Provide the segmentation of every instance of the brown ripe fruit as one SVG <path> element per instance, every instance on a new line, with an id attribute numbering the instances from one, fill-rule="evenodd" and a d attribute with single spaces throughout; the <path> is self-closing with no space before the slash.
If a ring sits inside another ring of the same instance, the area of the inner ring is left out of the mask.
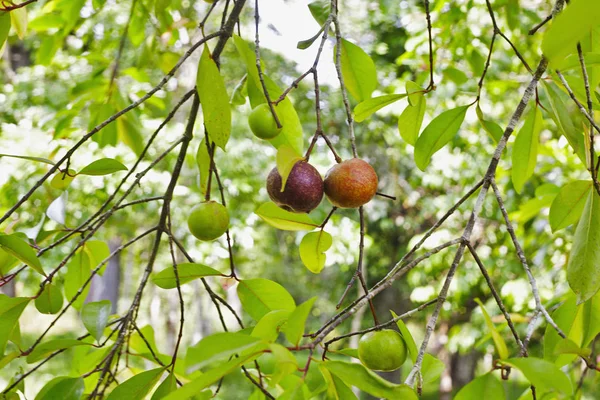
<path id="1" fill-rule="evenodd" d="M 267 180 L 267 191 L 272 201 L 280 207 L 288 211 L 299 213 L 308 213 L 317 207 L 321 202 L 323 195 L 323 181 L 318 171 L 306 161 L 299 161 L 293 167 L 289 175 L 283 192 L 281 191 L 282 183 L 282 179 L 276 167 L 269 174 Z"/>
<path id="2" fill-rule="evenodd" d="M 376 173 L 372 166 L 365 161 L 357 158 L 353 158 L 342 162 L 332 167 L 326 174 L 324 182 L 324 190 L 327 197 L 334 206 L 342 208 L 357 208 L 369 202 L 376 194 L 378 183 L 378 178 Z"/>

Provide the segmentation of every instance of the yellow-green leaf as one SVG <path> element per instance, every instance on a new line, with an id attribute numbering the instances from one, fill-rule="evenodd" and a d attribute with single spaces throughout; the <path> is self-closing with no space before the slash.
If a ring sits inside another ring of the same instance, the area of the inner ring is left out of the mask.
<path id="1" fill-rule="evenodd" d="M 318 297 L 314 297 L 297 306 L 290 314 L 287 321 L 282 330 L 289 342 L 293 345 L 298 346 L 305 330 L 305 324 L 313 305 L 317 298 Z"/>
<path id="2" fill-rule="evenodd" d="M 303 159 L 290 145 L 284 144 L 279 147 L 277 152 L 276 161 L 277 169 L 280 175 L 282 180 L 281 190 L 283 193 L 288 178 L 295 164 Z"/>
<path id="3" fill-rule="evenodd" d="M 508 350 L 506 344 L 504 340 L 497 330 L 492 321 L 483 304 L 478 298 L 474 300 L 479 304 L 487 326 L 490 332 L 500 359 L 504 359 L 508 358 Z"/>
<path id="4" fill-rule="evenodd" d="M 358 46 L 342 38 L 341 43 L 341 56 L 340 60 L 341 66 L 341 70 L 345 86 L 353 97 L 359 102 L 363 101 L 370 98 L 372 93 L 377 86 L 377 76 L 374 63 L 368 54 Z M 334 48 L 334 54 L 336 54 L 338 48 Z"/>
<path id="5" fill-rule="evenodd" d="M 223 79 L 216 64 L 212 58 L 206 45 L 200 59 L 196 81 L 197 88 L 201 103 L 204 120 L 204 124 L 207 130 L 210 140 L 223 149 L 229 140 L 231 129 L 231 110 L 229 104 L 229 99 Z"/>
<path id="6" fill-rule="evenodd" d="M 392 94 L 390 95 L 385 95 L 367 99 L 363 101 L 356 106 L 354 110 L 354 118 L 356 122 L 362 122 L 367 118 L 380 109 L 394 103 L 399 100 L 406 97 L 408 94 Z"/>
<path id="7" fill-rule="evenodd" d="M 31 267 L 39 273 L 45 276 L 41 263 L 32 247 L 27 242 L 21 238 L 20 234 L 12 234 L 10 235 L 0 234 L 0 247 L 8 253 L 12 255 Z"/>
<path id="8" fill-rule="evenodd" d="M 279 208 L 274 202 L 268 202 L 261 205 L 255 212 L 257 215 L 270 225 L 278 229 L 291 231 L 312 230 L 319 226 L 319 225 L 306 214 L 292 213 Z"/>
<path id="9" fill-rule="evenodd" d="M 187 283 L 195 279 L 198 279 L 209 276 L 223 276 L 222 273 L 212 268 L 205 265 L 194 263 L 183 263 L 177 265 L 177 273 L 180 285 Z M 164 289 L 170 289 L 178 287 L 177 286 L 175 271 L 173 266 L 166 268 L 152 276 L 152 281 L 158 286 Z"/>
<path id="10" fill-rule="evenodd" d="M 320 273 L 324 267 L 326 260 L 325 252 L 332 246 L 332 236 L 328 233 L 322 230 L 317 232 L 311 232 L 305 235 L 302 240 L 299 247 L 300 257 L 304 265 L 312 272 L 316 274 Z"/>
<path id="11" fill-rule="evenodd" d="M 58 313 L 61 309 L 63 304 L 63 298 L 62 293 L 59 287 L 55 283 L 51 283 L 45 285 L 44 289 L 40 295 L 35 299 L 35 305 L 37 309 L 40 313 L 47 314 L 54 314 Z"/>
<path id="12" fill-rule="evenodd" d="M 16 32 L 19 39 L 23 39 L 27 32 L 28 18 L 27 11 L 26 7 L 22 7 L 11 11 L 10 16 L 12 25 Z"/>
<path id="13" fill-rule="evenodd" d="M 514 187 L 517 193 L 521 193 L 525 183 L 529 179 L 533 173 L 536 165 L 539 141 L 539 134 L 542 128 L 543 120 L 540 109 L 536 106 L 530 113 L 521 129 L 518 133 L 513 147 L 512 158 L 512 172 L 511 174 Z"/>
<path id="14" fill-rule="evenodd" d="M 83 175 L 100 176 L 114 173 L 115 172 L 128 169 L 123 164 L 118 161 L 114 159 L 108 158 L 105 158 L 94 161 L 82 169 L 78 174 Z"/>
<path id="15" fill-rule="evenodd" d="M 410 81 L 407 81 L 406 88 L 408 94 L 409 104 L 402 112 L 398 120 L 398 129 L 401 136 L 408 144 L 415 146 L 423 120 L 426 107 L 426 100 L 421 87 Z"/>
<path id="16" fill-rule="evenodd" d="M 592 180 L 578 180 L 569 183 L 563 186 L 550 207 L 549 220 L 552 231 L 555 232 L 577 222 L 580 218 L 587 200 L 589 191 L 592 189 Z"/>

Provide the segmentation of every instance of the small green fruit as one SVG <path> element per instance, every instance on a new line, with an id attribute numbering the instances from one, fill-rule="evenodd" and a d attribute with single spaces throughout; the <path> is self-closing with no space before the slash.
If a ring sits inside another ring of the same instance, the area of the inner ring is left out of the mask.
<path id="1" fill-rule="evenodd" d="M 253 109 L 249 116 L 248 122 L 251 130 L 255 136 L 261 139 L 272 139 L 279 135 L 281 128 L 278 128 L 269 106 L 268 104 L 264 103 Z"/>
<path id="2" fill-rule="evenodd" d="M 364 365 L 371 370 L 382 371 L 393 371 L 397 369 L 406 361 L 407 353 L 407 348 L 403 339 L 399 333 L 394 330 L 384 330 L 369 332 L 362 336 L 359 342 L 358 351 L 359 358 Z"/>
<path id="3" fill-rule="evenodd" d="M 200 240 L 207 241 L 214 240 L 223 235 L 228 228 L 229 224 L 229 215 L 227 209 L 222 205 L 213 201 L 207 201 L 209 202 L 204 202 L 193 208 L 188 219 L 188 226 L 191 233 Z"/>

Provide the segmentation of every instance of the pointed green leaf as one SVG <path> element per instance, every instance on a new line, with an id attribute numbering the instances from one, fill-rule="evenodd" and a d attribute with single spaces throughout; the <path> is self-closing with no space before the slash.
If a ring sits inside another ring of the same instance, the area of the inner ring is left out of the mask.
<path id="1" fill-rule="evenodd" d="M 525 183 L 532 175 L 536 165 L 539 141 L 539 135 L 542 128 L 543 120 L 541 110 L 536 106 L 529 114 L 522 128 L 518 133 L 514 144 L 512 156 L 512 172 L 511 174 L 514 187 L 517 193 L 521 193 Z"/>
<path id="2" fill-rule="evenodd" d="M 467 384 L 456 394 L 454 400 L 478 400 L 482 399 L 497 400 L 505 400 L 505 396 L 506 396 L 504 387 L 500 381 L 491 373 L 486 374 L 478 377 Z"/>
<path id="3" fill-rule="evenodd" d="M 40 295 L 35 299 L 35 305 L 37 309 L 40 313 L 47 314 L 54 314 L 58 313 L 61 309 L 63 304 L 63 298 L 62 293 L 59 287 L 55 283 L 51 283 L 45 285 L 44 289 Z"/>
<path id="4" fill-rule="evenodd" d="M 541 393 L 548 390 L 554 390 L 567 395 L 571 395 L 573 391 L 571 382 L 565 373 L 560 370 L 557 366 L 552 363 L 542 359 L 531 357 L 526 358 L 515 358 L 503 360 L 502 364 L 511 366 L 520 370 L 530 382 Z"/>
<path id="5" fill-rule="evenodd" d="M 432 156 L 449 142 L 457 133 L 465 117 L 467 109 L 471 106 L 467 105 L 448 110 L 435 117 L 424 130 L 417 140 L 415 146 L 415 163 L 423 172 L 429 164 Z"/>
<path id="6" fill-rule="evenodd" d="M 303 160 L 303 157 L 298 154 L 291 146 L 284 144 L 279 147 L 277 152 L 276 161 L 277 169 L 281 177 L 282 183 L 281 188 L 281 192 L 283 192 L 288 178 L 295 164 L 299 161 Z"/>
<path id="7" fill-rule="evenodd" d="M 340 60 L 341 66 L 341 70 L 345 86 L 352 96 L 359 102 L 363 101 L 370 98 L 372 93 L 377 86 L 377 76 L 374 63 L 369 55 L 358 46 L 342 38 L 341 43 L 341 56 Z M 337 58 L 337 48 L 334 48 L 334 57 Z"/>
<path id="8" fill-rule="evenodd" d="M 555 232 L 577 222 L 581 216 L 591 189 L 592 189 L 592 180 L 577 180 L 564 185 L 552 203 L 549 215 L 549 220 L 552 231 Z"/>
<path id="9" fill-rule="evenodd" d="M 268 342 L 274 342 L 278 338 L 281 328 L 287 321 L 290 314 L 290 310 L 275 310 L 267 313 L 259 320 L 253 329 L 251 335 Z"/>
<path id="10" fill-rule="evenodd" d="M 440 360 L 430 354 L 425 353 L 422 363 L 421 370 L 421 374 L 424 384 L 431 383 L 437 380 L 441 375 L 445 368 L 445 364 Z"/>
<path id="11" fill-rule="evenodd" d="M 9 13 L 4 12 L 0 13 L 0 54 L 1 56 L 1 51 L 6 40 L 8 36 L 11 26 L 11 20 L 10 13 Z"/>
<path id="12" fill-rule="evenodd" d="M 84 304 L 81 310 L 81 319 L 88 332 L 98 341 L 100 340 L 102 336 L 110 315 L 112 306 L 110 300 L 101 300 L 103 301 L 92 302 Z"/>
<path id="13" fill-rule="evenodd" d="M 89 257 L 81 248 L 73 256 L 66 266 L 67 270 L 65 275 L 64 290 L 67 301 L 69 302 L 81 291 L 77 298 L 72 304 L 75 309 L 80 310 L 90 288 L 89 283 L 84 289 L 83 287 L 84 283 L 91 277 L 91 271 L 89 263 Z"/>
<path id="14" fill-rule="evenodd" d="M 203 278 L 209 276 L 224 276 L 222 273 L 212 268 L 202 264 L 192 263 L 183 263 L 177 265 L 177 273 L 180 285 L 190 282 L 193 280 Z M 174 269 L 172 266 L 166 268 L 159 272 L 154 274 L 151 279 L 158 286 L 164 289 L 172 289 L 177 287 L 177 282 Z"/>
<path id="15" fill-rule="evenodd" d="M 485 308 L 483 304 L 478 298 L 474 300 L 479 304 L 487 326 L 491 334 L 500 359 L 504 359 L 508 358 L 508 350 L 506 344 L 504 340 L 497 330 Z"/>
<path id="16" fill-rule="evenodd" d="M 373 372 L 367 369 L 361 364 L 350 363 L 341 361 L 325 361 L 322 365 L 334 375 L 341 379 L 345 383 L 350 386 L 354 386 L 365 392 L 377 397 L 381 397 L 390 399 L 417 400 L 418 398 L 415 392 L 408 385 L 402 384 L 394 384 L 383 379 Z"/>
<path id="17" fill-rule="evenodd" d="M 575 51 L 577 43 L 587 35 L 593 27 L 599 25 L 600 15 L 600 8 L 595 0 L 572 0 L 561 13 L 552 20 L 550 28 L 545 32 L 542 44 L 542 52 L 553 68 L 558 67 L 566 56 Z"/>
<path id="18" fill-rule="evenodd" d="M 120 400 L 143 399 L 153 389 L 165 370 L 166 368 L 162 367 L 142 372 L 121 383 L 108 395 L 106 400 Z"/>
<path id="19" fill-rule="evenodd" d="M 401 99 L 407 97 L 407 94 L 392 94 L 372 98 L 368 98 L 357 105 L 354 109 L 354 118 L 356 122 L 362 122 L 373 114 L 377 111 L 387 106 L 392 104 Z"/>
<path id="20" fill-rule="evenodd" d="M 152 397 L 151 400 L 161 400 L 169 394 L 177 389 L 177 381 L 175 375 L 172 373 L 170 373 L 157 388 Z"/>
<path id="21" fill-rule="evenodd" d="M 64 376 L 55 378 L 50 381 L 43 387 L 35 398 L 35 400 L 52 400 L 56 399 L 67 400 L 81 400 L 85 390 L 84 379 L 79 377 L 68 377 Z"/>
<path id="22" fill-rule="evenodd" d="M 10 235 L 0 234 L 0 248 L 22 261 L 24 263 L 31 267 L 37 272 L 45 276 L 42 266 L 33 248 L 24 240 L 23 240 L 19 234 L 12 234 Z"/>
<path id="23" fill-rule="evenodd" d="M 408 350 L 409 355 L 414 364 L 416 361 L 418 354 L 418 350 L 415 342 L 410 332 L 403 321 L 400 319 L 395 322 L 403 338 Z M 391 313 L 394 319 L 398 317 L 394 311 L 390 310 Z"/>
<path id="24" fill-rule="evenodd" d="M 231 129 L 231 110 L 229 104 L 229 99 L 223 79 L 216 64 L 212 58 L 207 46 L 206 45 L 200 59 L 196 81 L 197 88 L 201 103 L 205 126 L 210 140 L 223 149 L 229 140 Z"/>
<path id="25" fill-rule="evenodd" d="M 59 171 L 55 174 L 49 184 L 54 188 L 60 190 L 65 190 L 70 184 L 78 173 L 74 169 L 69 169 L 68 173 L 62 172 Z"/>
<path id="26" fill-rule="evenodd" d="M 477 106 L 476 111 L 478 118 L 484 129 L 490 136 L 494 141 L 497 144 L 502 137 L 504 132 L 502 128 L 498 124 L 493 121 L 487 120 L 484 118 L 483 113 L 478 103 Z"/>
<path id="27" fill-rule="evenodd" d="M 283 332 L 289 342 L 293 345 L 298 346 L 304 334 L 306 321 L 309 315 L 313 305 L 317 298 L 318 297 L 314 297 L 297 306 L 291 314 L 290 314 L 287 322 L 283 328 Z"/>
<path id="28" fill-rule="evenodd" d="M 284 310 L 293 311 L 296 306 L 293 298 L 285 288 L 277 283 L 266 279 L 258 278 L 259 279 L 240 280 L 238 285 L 237 292 L 244 310 L 254 319 L 258 321 L 266 314 L 270 311 L 277 310 Z"/>
<path id="29" fill-rule="evenodd" d="M 581 348 L 570 339 L 568 338 L 562 338 L 556 345 L 554 349 L 554 355 L 567 354 L 574 354 L 579 355 L 583 357 L 589 357 L 591 353 L 591 349 L 587 348 Z"/>
<path id="30" fill-rule="evenodd" d="M 309 11 L 313 17 L 319 24 L 319 25 L 323 25 L 327 19 L 331 11 L 330 9 L 331 5 L 330 1 L 326 0 L 316 0 L 308 4 Z"/>
<path id="31" fill-rule="evenodd" d="M 11 337 L 16 328 L 18 330 L 18 321 L 21 314 L 31 299 L 23 297 L 10 297 L 0 293 L 0 321 L 3 321 L 0 325 L 0 356 L 4 355 L 5 348 L 8 341 Z"/>
<path id="32" fill-rule="evenodd" d="M 40 162 L 52 165 L 56 164 L 54 162 L 48 159 L 39 157 L 21 156 L 17 155 L 5 154 L 0 154 L 0 157 L 6 157 L 23 159 L 33 161 Z M 0 25 L 1 23 L 1 15 L 0 17 Z M 0 41 L 0 48 L 1 46 L 1 39 Z"/>
<path id="33" fill-rule="evenodd" d="M 284 378 L 292 373 L 297 371 L 299 367 L 296 358 L 288 349 L 281 345 L 274 343 L 269 345 L 269 348 L 274 357 L 275 361 L 275 368 L 270 381 L 271 385 L 276 385 Z"/>
<path id="34" fill-rule="evenodd" d="M 73 339 L 55 339 L 40 344 L 26 357 L 27 363 L 34 363 L 43 359 L 58 350 L 66 349 L 79 346 L 90 346 L 93 344 L 84 342 L 79 340 Z"/>
<path id="35" fill-rule="evenodd" d="M 341 379 L 336 376 L 331 374 L 322 364 L 319 364 L 319 369 L 327 383 L 327 399 L 338 400 L 359 400 L 356 396 L 352 391 Z"/>
<path id="36" fill-rule="evenodd" d="M 11 23 L 19 39 L 23 39 L 27 33 L 28 17 L 27 11 L 26 7 L 22 7 L 11 11 L 10 13 Z"/>
<path id="37" fill-rule="evenodd" d="M 206 194 L 208 178 L 209 174 L 211 161 L 209 152 L 206 143 L 205 139 L 202 139 L 198 148 L 196 155 L 196 162 L 198 166 L 199 171 L 200 187 L 202 195 Z"/>
<path id="38" fill-rule="evenodd" d="M 186 356 L 186 365 L 189 373 L 191 368 L 196 369 L 201 368 L 217 360 L 225 359 L 248 350 L 257 351 L 258 348 L 263 349 L 267 347 L 267 344 L 259 338 L 236 332 L 223 332 L 208 336 L 199 341 L 196 345 L 189 347 Z"/>
<path id="39" fill-rule="evenodd" d="M 307 214 L 302 214 L 289 212 L 280 208 L 274 202 L 268 202 L 261 205 L 255 212 L 257 215 L 270 225 L 278 229 L 291 231 L 312 230 L 318 227 L 318 224 L 311 219 Z"/>
<path id="40" fill-rule="evenodd" d="M 570 287 L 577 295 L 578 303 L 584 302 L 592 297 L 600 288 L 600 196 L 593 190 L 591 190 L 576 230 L 567 268 L 567 277 Z"/>
<path id="41" fill-rule="evenodd" d="M 95 161 L 91 163 L 82 169 L 78 174 L 81 175 L 85 175 L 100 176 L 114 173 L 115 172 L 128 169 L 123 164 L 116 160 L 109 158 L 104 158 Z"/>
<path id="42" fill-rule="evenodd" d="M 415 92 L 409 96 L 409 100 L 410 104 L 403 110 L 398 120 L 398 128 L 400 135 L 404 141 L 413 146 L 416 143 L 423 120 L 426 107 L 426 100 L 424 94 L 420 92 Z M 407 90 L 409 90 L 409 83 L 413 82 L 407 82 Z"/>
<path id="43" fill-rule="evenodd" d="M 332 246 L 332 236 L 326 232 L 321 230 L 316 232 L 311 232 L 305 235 L 302 240 L 299 247 L 300 257 L 304 265 L 313 273 L 320 273 L 324 267 L 326 260 L 325 252 Z"/>

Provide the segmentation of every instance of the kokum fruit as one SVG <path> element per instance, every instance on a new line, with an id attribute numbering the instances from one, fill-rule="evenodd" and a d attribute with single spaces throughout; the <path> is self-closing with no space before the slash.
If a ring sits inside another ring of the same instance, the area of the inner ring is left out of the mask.
<path id="1" fill-rule="evenodd" d="M 215 240 L 222 235 L 228 229 L 229 223 L 229 215 L 226 207 L 214 201 L 208 201 L 200 204 L 193 208 L 188 218 L 188 226 L 191 233 L 200 240 L 207 241 Z"/>
<path id="2" fill-rule="evenodd" d="M 321 202 L 323 195 L 323 181 L 321 176 L 317 170 L 306 161 L 300 161 L 295 164 L 290 173 L 286 182 L 285 189 L 281 192 L 282 183 L 282 179 L 276 167 L 269 174 L 267 180 L 267 191 L 272 201 L 280 207 L 288 211 L 299 213 L 308 213 L 317 207 Z"/>
<path id="3" fill-rule="evenodd" d="M 324 182 L 324 190 L 327 197 L 334 206 L 342 208 L 357 208 L 367 203 L 373 198 L 377 191 L 378 179 L 377 175 L 372 166 L 363 160 L 357 158 L 353 158 L 342 162 L 334 166 L 327 172 Z"/>
<path id="4" fill-rule="evenodd" d="M 263 103 L 254 108 L 250 114 L 248 120 L 250 128 L 255 136 L 261 139 L 271 139 L 279 135 L 281 128 L 278 128 L 275 120 L 271 112 L 269 105 L 265 103 Z"/>
<path id="5" fill-rule="evenodd" d="M 362 336 L 359 342 L 358 349 L 358 355 L 360 360 L 367 368 L 377 371 L 393 371 L 397 369 L 406 361 L 407 353 L 407 348 L 403 339 L 399 333 L 393 330 L 386 329 L 384 330 L 369 332 Z"/>

